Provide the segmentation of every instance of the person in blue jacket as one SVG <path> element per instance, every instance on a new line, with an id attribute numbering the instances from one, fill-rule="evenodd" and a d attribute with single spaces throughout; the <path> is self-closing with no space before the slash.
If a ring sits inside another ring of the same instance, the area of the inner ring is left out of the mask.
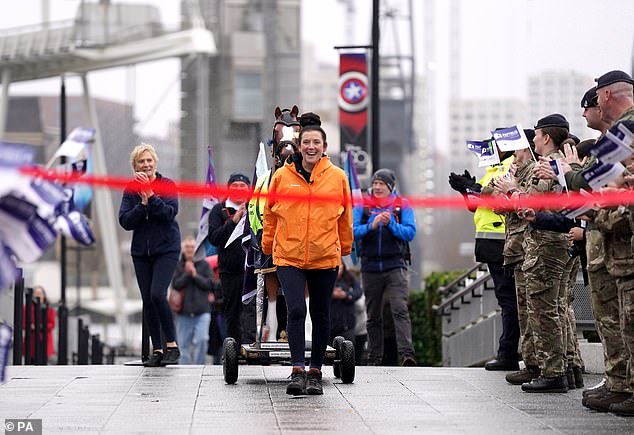
<path id="1" fill-rule="evenodd" d="M 179 260 L 181 240 L 179 226 L 175 219 L 178 212 L 178 197 L 154 193 L 157 186 L 165 187 L 167 191 L 172 190 L 175 183 L 157 172 L 158 157 L 153 147 L 147 144 L 140 144 L 132 151 L 130 159 L 135 179 L 125 189 L 119 211 L 119 223 L 125 230 L 132 231 L 131 254 L 138 284 L 143 302 L 143 314 L 149 330 L 153 348 L 153 354 L 143 365 L 153 367 L 178 363 L 180 352 L 176 343 L 175 330 L 172 314 L 167 301 L 167 290 Z M 162 347 L 161 328 L 166 342 L 166 350 Z"/>
<path id="2" fill-rule="evenodd" d="M 416 366 L 411 335 L 411 323 L 408 309 L 409 289 L 407 266 L 410 259 L 409 243 L 416 235 L 416 224 L 414 212 L 407 202 L 398 196 L 396 190 L 396 177 L 393 171 L 386 169 L 379 169 L 372 175 L 372 185 L 369 203 L 363 206 L 357 206 L 353 211 L 353 223 L 354 237 L 360 246 L 362 288 L 366 298 L 368 342 L 368 365 L 380 365 L 383 358 L 383 303 L 384 295 L 389 300 L 393 319 L 398 350 L 403 366 Z"/>

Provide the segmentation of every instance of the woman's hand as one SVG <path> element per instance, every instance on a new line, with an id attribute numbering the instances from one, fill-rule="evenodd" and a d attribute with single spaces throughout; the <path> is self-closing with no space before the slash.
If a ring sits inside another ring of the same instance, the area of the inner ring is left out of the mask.
<path id="1" fill-rule="evenodd" d="M 580 227 L 574 227 L 568 232 L 567 237 L 568 241 L 571 242 L 583 240 L 584 229 Z"/>

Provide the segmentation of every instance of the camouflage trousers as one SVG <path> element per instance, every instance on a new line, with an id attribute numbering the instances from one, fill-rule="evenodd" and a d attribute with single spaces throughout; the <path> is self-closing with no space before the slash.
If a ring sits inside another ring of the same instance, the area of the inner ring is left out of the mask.
<path id="1" fill-rule="evenodd" d="M 627 354 L 621 333 L 620 322 L 619 301 L 616 278 L 610 275 L 602 259 L 604 255 L 603 237 L 599 230 L 592 230 L 586 233 L 587 240 L 586 245 L 588 264 L 588 272 L 591 289 L 591 298 L 593 314 L 596 328 L 602 344 L 607 384 L 611 391 L 619 392 L 628 391 L 626 382 Z"/>
<path id="2" fill-rule="evenodd" d="M 566 266 L 562 282 L 566 286 L 565 293 L 565 298 L 562 302 L 566 307 L 565 349 L 566 357 L 567 367 L 583 367 L 584 365 L 579 348 L 576 330 L 576 318 L 573 305 L 574 297 L 574 289 L 579 268 L 580 262 L 579 257 L 575 256 L 570 258 Z"/>
<path id="3" fill-rule="evenodd" d="M 526 257 L 523 267 L 526 279 L 527 297 L 528 327 L 533 331 L 533 339 L 537 360 L 543 376 L 548 377 L 556 377 L 565 374 L 565 338 L 564 331 L 566 327 L 567 307 L 566 285 L 562 285 L 565 269 L 569 257 L 565 246 L 559 245 L 548 245 L 538 253 L 534 253 L 532 258 Z"/>
<path id="4" fill-rule="evenodd" d="M 521 268 L 521 262 L 515 266 L 514 271 L 516 289 L 517 295 L 518 315 L 520 327 L 520 347 L 523 360 L 526 366 L 539 366 L 536 355 L 532 331 L 529 326 L 526 289 L 526 279 L 525 274 Z"/>
<path id="5" fill-rule="evenodd" d="M 620 327 L 622 338 L 624 343 L 626 360 L 627 361 L 626 384 L 628 391 L 634 391 L 634 276 L 630 275 L 626 277 L 620 277 L 616 279 L 617 285 L 620 314 Z"/>

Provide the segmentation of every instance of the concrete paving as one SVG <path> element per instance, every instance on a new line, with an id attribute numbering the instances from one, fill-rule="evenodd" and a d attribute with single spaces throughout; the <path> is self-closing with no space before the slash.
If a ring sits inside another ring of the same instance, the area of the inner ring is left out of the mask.
<path id="1" fill-rule="evenodd" d="M 284 394 L 290 368 L 278 366 L 241 366 L 237 385 L 224 384 L 221 366 L 174 366 L 163 368 L 145 368 L 136 366 L 9 366 L 6 383 L 0 386 L 0 419 L 26 418 L 43 419 L 43 434 L 184 434 L 233 433 L 266 434 L 311 433 L 397 434 L 401 433 L 518 434 L 546 433 L 589 434 L 634 433 L 634 419 L 591 411 L 581 406 L 581 388 L 565 394 L 528 394 L 505 382 L 501 372 L 487 372 L 480 368 L 436 368 L 358 367 L 355 383 L 345 385 L 332 377 L 332 367 L 324 368 L 324 395 L 291 397 Z M 591 385 L 601 378 L 596 375 L 587 375 L 585 385 Z"/>

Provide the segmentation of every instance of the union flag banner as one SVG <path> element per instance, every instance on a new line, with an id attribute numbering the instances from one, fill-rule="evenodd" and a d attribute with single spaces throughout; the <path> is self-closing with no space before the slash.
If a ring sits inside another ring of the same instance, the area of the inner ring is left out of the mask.
<path id="1" fill-rule="evenodd" d="M 368 148 L 367 139 L 367 122 L 368 90 L 367 57 L 365 53 L 341 53 L 340 58 L 340 71 L 338 100 L 341 141 L 341 150 L 346 149 L 347 145 L 358 146 L 366 152 Z"/>

